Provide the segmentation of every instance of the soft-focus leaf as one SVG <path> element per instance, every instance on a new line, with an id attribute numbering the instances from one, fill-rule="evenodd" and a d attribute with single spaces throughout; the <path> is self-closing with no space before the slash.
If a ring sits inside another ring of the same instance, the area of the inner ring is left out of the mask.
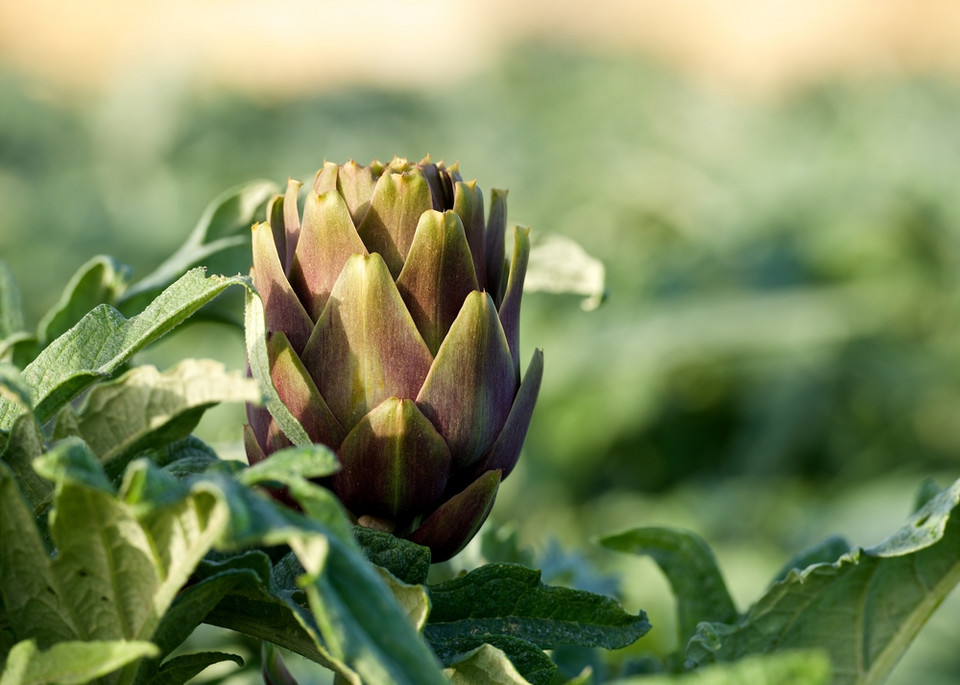
<path id="1" fill-rule="evenodd" d="M 61 642 L 41 651 L 34 642 L 28 640 L 16 644 L 9 654 L 6 665 L 0 677 L 0 685 L 81 685 L 111 673 L 141 658 L 154 655 L 157 649 L 153 644 L 143 641 L 110 641 L 96 640 Z"/>
<path id="2" fill-rule="evenodd" d="M 818 648 L 828 652 L 833 663 L 834 684 L 872 685 L 882 682 L 931 614 L 960 580 L 960 519 L 954 514 L 960 498 L 960 480 L 916 511 L 907 524 L 880 545 L 867 549 L 855 548 L 834 563 L 822 563 L 789 572 L 784 580 L 774 584 L 743 618 L 735 623 L 703 623 L 687 649 L 688 663 L 695 665 L 777 650 Z"/>
<path id="3" fill-rule="evenodd" d="M 0 258 L 0 342 L 24 330 L 24 322 L 21 297 L 18 285 L 8 263 Z"/>
<path id="4" fill-rule="evenodd" d="M 692 673 L 673 675 L 654 675 L 614 680 L 609 685 L 826 685 L 831 682 L 831 667 L 829 658 L 825 653 L 817 651 L 787 651 L 782 653 L 749 656 L 735 662 L 713 664 L 698 669 Z"/>
<path id="5" fill-rule="evenodd" d="M 448 668 L 444 672 L 454 685 L 523 685 L 530 682 L 522 677 L 503 652 L 487 643 L 477 648 Z"/>
<path id="6" fill-rule="evenodd" d="M 144 685 L 183 685 L 199 674 L 209 666 L 214 664 L 231 661 L 241 668 L 244 664 L 243 659 L 237 655 L 219 652 L 200 652 L 178 656 L 165 662 L 152 678 L 144 682 Z"/>
<path id="7" fill-rule="evenodd" d="M 16 420 L 9 434 L 6 447 L 0 450 L 0 457 L 11 469 L 22 494 L 36 515 L 48 505 L 54 486 L 46 479 L 37 474 L 33 467 L 33 460 L 43 454 L 45 447 L 44 436 L 40 427 L 31 413 L 24 413 Z"/>
<path id="8" fill-rule="evenodd" d="M 546 586 L 541 583 L 539 571 L 512 564 L 489 564 L 463 576 L 429 588 L 433 608 L 424 634 L 431 642 L 484 633 L 517 637 L 527 640 L 545 649 L 564 644 L 605 647 L 611 649 L 627 646 L 646 633 L 650 627 L 644 612 L 634 615 L 628 614 L 612 599 L 578 590 Z"/>
<path id="9" fill-rule="evenodd" d="M 58 302 L 42 318 L 38 327 L 38 338 L 44 346 L 64 333 L 95 307 L 101 304 L 113 305 L 126 287 L 131 271 L 130 267 L 120 263 L 111 257 L 101 255 L 93 258 L 80 267 L 67 284 Z"/>
<path id="10" fill-rule="evenodd" d="M 204 411 L 221 402 L 244 402 L 259 403 L 261 395 L 257 381 L 245 377 L 239 372 L 227 372 L 223 364 L 215 361 L 187 359 L 162 374 L 154 366 L 138 366 L 112 382 L 102 384 L 92 389 L 79 409 L 67 406 L 60 411 L 55 437 L 64 437 L 60 423 L 65 421 L 65 413 L 73 414 L 67 431 L 84 439 L 103 463 L 119 460 L 121 467 L 134 455 L 146 449 L 155 449 L 186 437 L 199 421 Z M 110 471 L 115 472 L 121 470 L 115 466 Z"/>
<path id="11" fill-rule="evenodd" d="M 20 404 L 28 408 L 32 406 L 31 391 L 29 385 L 25 383 L 17 366 L 8 362 L 0 361 L 0 395 Z"/>
<path id="12" fill-rule="evenodd" d="M 204 276 L 201 268 L 187 273 L 162 293 L 139 315 L 126 319 L 114 309 L 106 305 L 99 306 L 88 314 L 72 329 L 54 341 L 31 363 L 23 370 L 22 377 L 33 389 L 36 413 L 39 420 L 44 421 L 91 384 L 112 374 L 137 351 L 156 340 L 186 319 L 200 307 L 234 284 L 250 285 L 246 279 L 239 277 Z M 0 396 L 0 430 L 9 430 L 20 411 L 18 405 Z"/>
<path id="13" fill-rule="evenodd" d="M 277 184 L 267 181 L 254 181 L 226 190 L 209 204 L 190 236 L 181 248 L 149 275 L 134 284 L 126 291 L 118 304 L 118 308 L 127 315 L 139 311 L 148 305 L 160 292 L 189 271 L 199 266 L 205 267 L 212 273 L 229 275 L 248 273 L 250 266 L 250 226 L 260 217 L 267 202 L 278 190 Z"/>
<path id="14" fill-rule="evenodd" d="M 261 643 L 261 674 L 265 685 L 300 685 L 286 667 L 279 651 L 272 643 L 265 641 Z"/>
<path id="15" fill-rule="evenodd" d="M 605 269 L 603 263 L 592 257 L 576 242 L 563 236 L 552 234 L 534 241 L 531 249 L 524 288 L 528 292 L 570 293 L 585 296 L 581 305 L 584 310 L 595 310 L 603 301 L 606 293 L 605 278 Z"/>
<path id="16" fill-rule="evenodd" d="M 677 601 L 677 617 L 678 645 L 685 645 L 702 621 L 730 622 L 736 619 L 738 615 L 712 551 L 704 540 L 693 533 L 671 529 L 650 527 L 636 529 L 601 539 L 599 544 L 617 551 L 650 556 L 658 564 L 670 583 Z"/>

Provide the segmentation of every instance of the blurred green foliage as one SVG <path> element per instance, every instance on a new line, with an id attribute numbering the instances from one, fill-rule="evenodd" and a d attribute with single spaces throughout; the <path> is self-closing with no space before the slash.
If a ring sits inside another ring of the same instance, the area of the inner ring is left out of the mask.
<path id="1" fill-rule="evenodd" d="M 527 526 L 571 540 L 641 524 L 686 525 L 727 546 L 724 568 L 767 577 L 794 551 L 831 533 L 844 533 L 859 545 L 879 541 L 857 537 L 881 519 L 880 536 L 896 527 L 924 475 L 960 476 L 960 195 L 955 191 L 960 172 L 960 85 L 940 76 L 826 83 L 774 98 L 748 97 L 693 82 L 635 57 L 586 55 L 540 46 L 510 52 L 492 69 L 426 90 L 342 89 L 298 96 L 249 98 L 223 92 L 197 92 L 177 78 L 136 74 L 98 95 L 63 95 L 9 74 L 0 77 L 0 257 L 9 260 L 21 286 L 30 325 L 52 304 L 72 271 L 95 253 L 112 254 L 144 276 L 184 240 L 209 199 L 225 188 L 255 178 L 310 178 L 323 161 L 424 156 L 460 162 L 465 177 L 511 190 L 509 220 L 574 238 L 607 265 L 609 301 L 595 313 L 581 314 L 574 298 L 536 294 L 526 298 L 523 344 L 545 348 L 546 370 L 541 397 L 518 473 L 506 485 L 495 515 L 500 521 L 523 514 Z M 653 606 L 644 603 L 654 624 L 653 641 L 672 631 Z M 943 649 L 941 675 L 959 667 L 955 653 Z M 860 528 L 846 529 L 843 512 L 859 506 Z M 197 354 L 187 344 L 170 358 Z"/>

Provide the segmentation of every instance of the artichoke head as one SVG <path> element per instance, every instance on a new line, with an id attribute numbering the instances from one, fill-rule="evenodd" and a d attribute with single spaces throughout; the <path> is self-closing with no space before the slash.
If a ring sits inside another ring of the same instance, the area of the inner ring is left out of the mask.
<path id="1" fill-rule="evenodd" d="M 505 259 L 506 191 L 493 190 L 487 217 L 480 188 L 462 180 L 457 168 L 426 160 L 413 164 L 398 158 L 387 164 L 325 163 L 308 190 L 301 213 L 298 207 L 301 183 L 292 179 L 268 207 L 268 221 L 253 226 L 253 280 L 264 302 L 271 377 L 281 399 L 301 423 L 312 441 L 329 446 L 338 454 L 342 469 L 322 483 L 334 491 L 359 524 L 382 529 L 431 548 L 434 562 L 453 557 L 472 538 L 488 515 L 500 483 L 516 464 L 539 391 L 543 365 L 542 352 L 536 349 L 521 381 L 519 351 L 519 312 L 529 252 L 528 229 L 514 227 L 511 259 Z M 265 408 L 249 406 L 243 441 L 251 464 L 290 444 Z"/>

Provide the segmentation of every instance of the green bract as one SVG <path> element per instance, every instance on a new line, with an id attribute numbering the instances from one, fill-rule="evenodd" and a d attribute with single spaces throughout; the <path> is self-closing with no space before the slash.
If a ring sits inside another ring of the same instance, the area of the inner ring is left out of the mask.
<path id="1" fill-rule="evenodd" d="M 506 193 L 494 189 L 486 221 L 482 194 L 475 182 L 463 182 L 456 168 L 433 163 L 428 158 L 415 165 L 399 158 L 386 165 L 324 164 L 307 195 L 301 216 L 297 204 L 301 183 L 290 179 L 285 196 L 277 196 L 268 209 L 268 222 L 253 227 L 253 280 L 264 302 L 272 380 L 283 402 L 300 421 L 311 439 L 337 450 L 342 470 L 326 482 L 361 524 L 389 531 L 431 548 L 435 562 L 452 557 L 472 538 L 490 512 L 499 484 L 516 464 L 537 397 L 542 375 L 542 351 L 536 350 L 521 383 L 519 351 L 519 310 L 529 251 L 528 229 L 514 228 L 512 258 L 505 260 Z M 249 406 L 245 443 L 251 464 L 290 444 L 265 409 Z"/>

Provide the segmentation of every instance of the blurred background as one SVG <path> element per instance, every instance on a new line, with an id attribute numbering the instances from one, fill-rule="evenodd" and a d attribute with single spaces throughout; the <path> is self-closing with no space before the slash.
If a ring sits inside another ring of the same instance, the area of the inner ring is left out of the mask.
<path id="1" fill-rule="evenodd" d="M 592 538 L 640 525 L 680 526 L 701 533 L 714 548 L 740 608 L 746 610 L 787 557 L 833 533 L 867 547 L 900 526 L 924 478 L 945 486 L 960 475 L 960 11 L 948 0 L 765 1 L 729 0 L 665 3 L 643 0 L 462 1 L 174 0 L 160 2 L 0 0 L 0 257 L 12 263 L 32 324 L 55 302 L 71 273 L 95 253 L 111 254 L 144 276 L 180 244 L 216 193 L 252 178 L 310 178 L 323 161 L 424 156 L 455 162 L 484 188 L 510 188 L 510 220 L 574 239 L 606 264 L 609 299 L 597 312 L 582 312 L 577 297 L 531 294 L 525 300 L 523 346 L 545 348 L 546 374 L 522 464 L 503 488 L 490 526 L 507 525 L 557 582 L 608 589 L 649 614 L 655 629 L 628 653 L 662 655 L 675 648 L 669 589 L 650 561 L 602 552 Z M 958 602 L 955 596 L 935 616 L 889 682 L 955 683 L 960 677 Z M 165 341 L 142 358 L 164 367 L 184 356 L 211 356 L 243 368 L 242 336 L 229 328 L 203 324 Z M 230 452 L 239 442 L 240 410 L 223 407 L 203 422 L 200 435 Z"/>

